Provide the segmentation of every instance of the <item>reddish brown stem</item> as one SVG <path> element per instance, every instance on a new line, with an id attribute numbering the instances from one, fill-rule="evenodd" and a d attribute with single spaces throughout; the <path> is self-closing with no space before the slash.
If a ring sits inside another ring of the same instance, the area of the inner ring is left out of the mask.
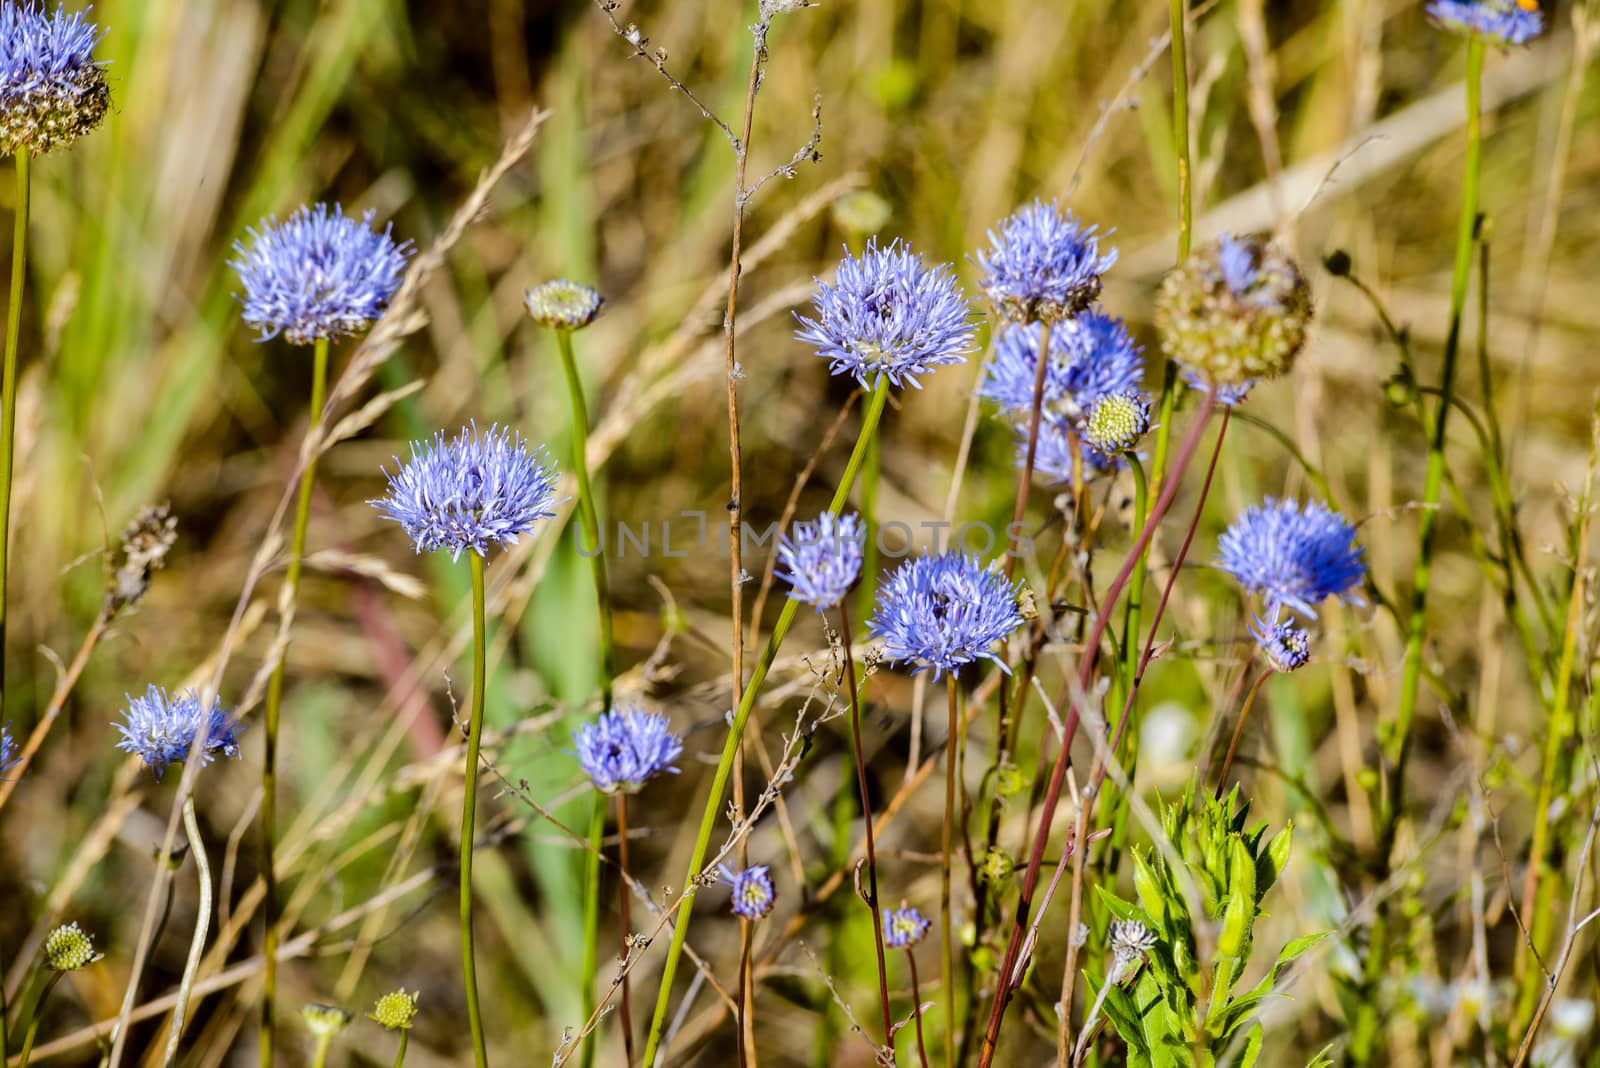
<path id="1" fill-rule="evenodd" d="M 1270 676 L 1271 670 L 1264 670 L 1256 678 L 1250 687 L 1239 712 L 1236 724 L 1223 760 L 1214 795 L 1218 800 L 1222 796 L 1226 783 L 1243 731 L 1244 725 L 1255 698 L 1265 680 Z M 1248 661 L 1245 668 L 1246 675 L 1251 670 Z"/>
<path id="2" fill-rule="evenodd" d="M 618 846 L 619 881 L 618 892 L 620 945 L 620 959 L 624 967 L 621 973 L 619 997 L 619 1023 L 623 1034 L 625 1062 L 630 1068 L 634 1063 L 634 1042 L 631 1018 L 630 984 L 626 965 L 629 958 L 631 925 L 630 915 L 627 800 L 626 794 L 618 793 L 616 797 L 616 811 L 619 841 Z"/>
<path id="3" fill-rule="evenodd" d="M 906 950 L 909 968 L 913 1001 L 913 1017 L 916 1031 L 917 1047 L 921 1068 L 929 1068 L 923 1029 L 920 990 L 913 948 L 908 946 Z"/>

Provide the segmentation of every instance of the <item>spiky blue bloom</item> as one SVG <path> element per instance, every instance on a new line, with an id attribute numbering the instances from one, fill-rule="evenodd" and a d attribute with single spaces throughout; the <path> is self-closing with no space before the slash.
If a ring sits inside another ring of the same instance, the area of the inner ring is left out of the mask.
<path id="1" fill-rule="evenodd" d="M 0 151 L 11 155 L 24 150 L 34 157 L 70 143 L 99 125 L 110 102 L 104 64 L 93 59 L 93 51 L 105 32 L 86 18 L 87 12 L 67 13 L 59 4 L 53 15 L 32 0 L 26 3 L 7 2 L 0 6 Z"/>
<path id="2" fill-rule="evenodd" d="M 481 436 L 473 423 L 448 442 L 439 431 L 431 442 L 412 442 L 410 461 L 389 477 L 389 494 L 383 499 L 370 501 L 385 517 L 399 522 L 413 541 L 418 552 L 447 549 L 456 560 L 464 549 L 486 556 L 490 544 L 514 544 L 520 535 L 531 532 L 537 521 L 554 516 L 557 473 L 542 447 L 530 453 L 520 432 L 494 426 Z"/>
<path id="3" fill-rule="evenodd" d="M 993 653 L 992 646 L 1023 623 L 1017 602 L 1018 588 L 1000 574 L 985 568 L 977 558 L 952 551 L 932 556 L 927 551 L 899 566 L 881 585 L 869 631 L 884 641 L 884 654 L 891 662 L 918 661 L 913 673 L 932 666 L 936 679 L 945 671 L 953 671 L 980 658 L 992 660 L 1005 671 L 1007 666 Z"/>
<path id="4" fill-rule="evenodd" d="M 723 879 L 731 885 L 731 908 L 735 914 L 752 921 L 764 918 L 773 908 L 776 898 L 775 887 L 766 865 L 755 865 L 737 873 L 725 865 L 721 865 L 719 869 Z"/>
<path id="5" fill-rule="evenodd" d="M 786 534 L 780 538 L 778 546 L 779 568 L 776 575 L 791 585 L 790 597 L 813 606 L 819 613 L 841 602 L 858 578 L 862 567 L 866 531 L 858 514 L 850 513 L 842 517 L 825 511 L 814 521 L 794 524 L 793 535 Z"/>
<path id="6" fill-rule="evenodd" d="M 1536 0 L 1429 0 L 1426 11 L 1441 27 L 1467 34 L 1477 34 L 1495 43 L 1518 46 L 1526 43 L 1543 32 L 1544 18 Z"/>
<path id="7" fill-rule="evenodd" d="M 682 739 L 672 732 L 665 716 L 627 705 L 620 705 L 574 731 L 577 758 L 582 768 L 597 789 L 605 793 L 636 793 L 651 779 L 663 773 L 677 774 L 679 770 L 674 763 L 683 751 Z"/>
<path id="8" fill-rule="evenodd" d="M 1249 623 L 1249 629 L 1258 646 L 1274 670 L 1287 673 L 1303 667 L 1310 659 L 1310 634 L 1289 620 L 1270 621 L 1258 617 Z"/>
<path id="9" fill-rule="evenodd" d="M 223 709 L 219 698 L 213 698 L 209 709 L 203 708 L 200 695 L 191 689 L 172 694 L 151 684 L 143 697 L 126 696 L 129 703 L 124 713 L 124 722 L 117 725 L 123 738 L 117 744 L 118 749 L 139 755 L 159 780 L 169 764 L 184 762 L 195 743 L 197 734 L 204 728 L 206 734 L 201 751 L 202 765 L 209 765 L 215 753 L 237 758 L 240 754 L 238 734 L 242 728 Z"/>
<path id="10" fill-rule="evenodd" d="M 1249 378 L 1241 382 L 1227 384 L 1217 383 L 1217 403 L 1225 407 L 1233 407 L 1243 403 L 1261 379 Z M 1187 385 L 1203 394 L 1212 388 L 1212 383 L 1208 382 L 1203 374 L 1189 369 L 1182 369 L 1182 377 Z"/>
<path id="11" fill-rule="evenodd" d="M 1067 322 L 1055 324 L 1050 330 L 1049 359 L 1045 372 L 1043 403 L 1046 410 L 1068 419 L 1080 419 L 1100 396 L 1137 389 L 1144 373 L 1142 347 L 1137 344 L 1121 319 L 1092 309 Z M 1043 325 L 1036 323 L 1003 327 L 995 338 L 993 355 L 979 389 L 980 396 L 993 402 L 1017 419 L 1031 415 Z"/>
<path id="12" fill-rule="evenodd" d="M 989 230 L 990 249 L 977 255 L 977 261 L 984 273 L 983 286 L 999 317 L 1016 322 L 1058 321 L 1071 317 L 1089 306 L 1100 295 L 1101 275 L 1117 261 L 1115 248 L 1101 255 L 1095 226 L 1084 227 L 1070 212 L 1062 212 L 1055 203 L 1036 200 L 1004 219 L 997 230 Z"/>
<path id="13" fill-rule="evenodd" d="M 1268 498 L 1260 505 L 1244 511 L 1220 538 L 1218 566 L 1236 579 L 1249 593 L 1262 595 L 1269 613 L 1285 606 L 1315 617 L 1317 604 L 1331 596 L 1350 603 L 1360 603 L 1358 589 L 1367 572 L 1360 545 L 1355 544 L 1355 529 L 1346 518 L 1317 501 L 1301 506 L 1293 500 Z"/>
<path id="14" fill-rule="evenodd" d="M 961 364 L 973 347 L 974 331 L 969 303 L 949 266 L 931 266 L 898 239 L 882 250 L 872 241 L 859 258 L 847 254 L 839 263 L 834 284 L 818 280 L 813 305 L 815 319 L 795 313 L 800 326 L 796 338 L 814 347 L 818 356 L 829 359 L 831 374 L 850 374 L 865 388 L 873 388 L 882 377 L 898 388 L 908 384 L 920 389 L 918 377 L 939 366 Z"/>
<path id="15" fill-rule="evenodd" d="M 401 282 L 412 243 L 394 243 L 389 225 L 379 232 L 372 229 L 372 211 L 357 219 L 345 215 L 339 205 L 320 204 L 300 208 L 283 223 L 270 216 L 257 229 L 249 229 L 250 245 L 237 240 L 232 247 L 237 257 L 229 262 L 243 284 L 243 320 L 260 332 L 260 341 L 282 334 L 290 344 L 302 345 L 359 332 L 381 316 Z"/>
<path id="16" fill-rule="evenodd" d="M 16 744 L 9 731 L 9 726 L 0 724 L 0 777 L 2 777 L 21 760 Z"/>
<path id="17" fill-rule="evenodd" d="M 882 909 L 884 941 L 889 948 L 900 949 L 907 948 L 921 941 L 927 934 L 931 926 L 931 921 L 926 918 L 914 907 L 903 906 L 898 909 Z"/>

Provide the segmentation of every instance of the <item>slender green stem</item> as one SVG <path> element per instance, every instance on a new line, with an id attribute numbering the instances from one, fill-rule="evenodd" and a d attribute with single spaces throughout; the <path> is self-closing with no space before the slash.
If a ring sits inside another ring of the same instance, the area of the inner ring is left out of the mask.
<path id="1" fill-rule="evenodd" d="M 264 937 L 263 942 L 263 991 L 258 1043 L 262 1068 L 273 1068 L 277 974 L 279 901 L 275 857 L 277 830 L 277 746 L 287 658 L 285 647 L 270 677 L 265 701 L 261 814 Z M 315 454 L 307 457 L 300 482 L 285 581 L 284 612 L 292 614 L 300 578 L 315 479 L 316 459 Z M 314 344 L 312 387 L 310 400 L 308 438 L 320 431 L 329 360 L 329 340 L 321 337 Z"/>
<path id="2" fill-rule="evenodd" d="M 672 986 L 691 918 L 693 899 L 704 881 L 703 864 L 722 805 L 733 762 L 760 688 L 794 619 L 799 602 L 788 597 L 742 696 L 715 772 L 685 876 L 673 933 L 666 957 L 642 1063 L 647 1068 L 655 1066 L 670 1003 Z M 881 378 L 871 395 L 863 417 L 862 428 L 828 510 L 837 513 L 848 498 L 864 460 L 867 443 L 880 420 L 886 403 L 889 383 Z"/>
<path id="3" fill-rule="evenodd" d="M 584 934 L 582 972 L 582 1003 L 584 1020 L 593 1016 L 596 1001 L 595 985 L 597 976 L 600 909 L 600 874 L 607 804 L 606 795 L 596 790 L 594 796 L 588 832 L 589 848 L 585 863 Z M 585 1036 L 580 1058 L 581 1068 L 593 1068 L 597 1042 L 596 1030 Z"/>
<path id="4" fill-rule="evenodd" d="M 408 1044 L 409 1034 L 409 1030 L 403 1029 L 400 1032 L 399 1044 L 394 1062 L 393 1063 L 393 1068 L 403 1068 L 405 1058 Z"/>
<path id="5" fill-rule="evenodd" d="M 18 1063 L 19 1068 L 26 1068 L 30 1062 L 32 1050 L 42 1018 L 42 1012 L 46 999 L 64 973 L 52 972 L 42 985 L 38 996 L 33 1004 Z"/>
<path id="6" fill-rule="evenodd" d="M 469 551 L 472 589 L 474 637 L 473 652 L 473 682 L 464 773 L 459 871 L 459 918 L 461 935 L 463 971 L 469 1025 L 476 1068 L 486 1068 L 488 1061 L 476 979 L 472 918 L 472 869 L 475 839 L 475 817 L 480 748 L 484 713 L 486 678 L 485 567 L 483 556 Z"/>
<path id="7" fill-rule="evenodd" d="M 952 925 L 952 860 L 956 797 L 959 720 L 959 697 L 955 673 L 950 671 L 947 676 L 948 710 L 948 734 L 946 742 L 946 779 L 944 820 L 941 843 L 940 923 L 942 991 L 945 1003 L 944 1053 L 946 1065 L 955 1065 L 955 1035 L 957 1015 L 954 1002 L 955 980 Z"/>
<path id="8" fill-rule="evenodd" d="M 183 822 L 197 871 L 198 897 L 196 924 L 173 1012 L 164 1061 L 166 1068 L 176 1065 L 180 1043 L 194 986 L 204 952 L 211 919 L 212 901 L 212 887 L 211 872 L 199 826 L 192 794 L 183 803 Z"/>
<path id="9" fill-rule="evenodd" d="M 587 467 L 588 415 L 582 384 L 572 347 L 571 331 L 555 330 L 567 384 L 572 416 L 573 469 L 579 490 L 579 513 L 584 535 L 588 542 L 585 555 L 590 554 L 599 615 L 602 701 L 604 710 L 610 711 L 615 673 L 612 609 L 607 576 L 603 542 L 601 540 L 598 510 Z"/>
<path id="10" fill-rule="evenodd" d="M 861 577 L 856 594 L 858 617 L 867 618 L 875 606 L 876 578 L 879 557 L 876 533 L 876 510 L 880 468 L 879 438 L 875 429 L 869 440 L 860 479 L 861 486 L 859 511 L 865 534 Z"/>
<path id="11" fill-rule="evenodd" d="M 16 198 L 10 292 L 4 354 L 3 380 L 0 384 L 0 488 L 0 710 L 4 705 L 6 618 L 9 524 L 15 438 L 17 378 L 23 289 L 25 281 L 28 225 L 30 205 L 30 153 L 25 149 L 15 155 Z"/>
<path id="12" fill-rule="evenodd" d="M 325 1068 L 327 1055 L 332 1042 L 332 1034 L 318 1035 L 313 1057 L 312 1068 Z"/>
<path id="13" fill-rule="evenodd" d="M 622 1031 L 626 1066 L 632 1068 L 634 1061 L 634 1048 L 629 977 L 627 967 L 630 950 L 630 937 L 631 933 L 628 840 L 628 810 L 626 793 L 618 793 L 615 797 L 618 835 L 618 886 L 620 987 L 619 996 L 620 1005 L 619 1024 Z"/>
<path id="14" fill-rule="evenodd" d="M 9 1063 L 9 1033 L 7 1023 L 7 1016 L 9 1009 L 6 996 L 4 978 L 0 975 L 0 1066 Z M 4 954 L 0 954 L 2 960 Z"/>
<path id="15" fill-rule="evenodd" d="M 1179 224 L 1177 258 L 1180 264 L 1190 253 L 1192 230 L 1192 196 L 1186 43 L 1186 0 L 1169 0 L 1173 89 L 1173 110 L 1172 143 L 1178 169 Z"/>

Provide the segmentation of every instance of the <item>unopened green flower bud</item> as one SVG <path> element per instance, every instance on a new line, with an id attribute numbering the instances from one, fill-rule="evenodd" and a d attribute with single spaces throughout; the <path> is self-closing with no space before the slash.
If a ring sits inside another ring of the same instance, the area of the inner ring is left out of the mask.
<path id="1" fill-rule="evenodd" d="M 542 284 L 526 294 L 525 303 L 529 316 L 538 324 L 557 330 L 572 331 L 585 327 L 595 320 L 604 302 L 603 296 L 596 290 L 569 280 L 558 279 Z"/>
<path id="2" fill-rule="evenodd" d="M 95 952 L 91 936 L 74 922 L 55 928 L 47 937 L 44 948 L 49 967 L 55 972 L 79 971 L 100 958 Z"/>
<path id="3" fill-rule="evenodd" d="M 1089 412 L 1084 432 L 1084 440 L 1094 448 L 1108 455 L 1130 451 L 1149 429 L 1151 418 L 1150 403 L 1136 391 L 1107 394 L 1095 401 Z"/>
<path id="4" fill-rule="evenodd" d="M 346 1028 L 352 1019 L 352 1014 L 342 1008 L 320 1003 L 312 1003 L 305 1006 L 302 1011 L 302 1016 L 309 1030 L 319 1038 L 331 1038 Z"/>
<path id="5" fill-rule="evenodd" d="M 417 1012 L 417 995 L 401 989 L 380 996 L 370 1017 L 388 1030 L 405 1030 L 411 1028 L 413 1020 Z"/>

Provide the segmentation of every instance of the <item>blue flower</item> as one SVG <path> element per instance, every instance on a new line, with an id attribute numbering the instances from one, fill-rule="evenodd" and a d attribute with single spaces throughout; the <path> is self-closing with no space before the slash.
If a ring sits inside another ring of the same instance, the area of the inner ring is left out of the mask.
<path id="1" fill-rule="evenodd" d="M 1100 396 L 1137 389 L 1144 373 L 1142 351 L 1121 319 L 1093 310 L 1051 328 L 1043 394 L 1044 408 L 1069 419 L 1080 419 Z M 1032 324 L 1003 327 L 994 340 L 994 353 L 979 389 L 980 396 L 994 402 L 1013 417 L 1031 416 L 1042 325 Z"/>
<path id="2" fill-rule="evenodd" d="M 1243 512 L 1220 538 L 1218 566 L 1236 579 L 1250 594 L 1261 594 L 1270 613 L 1285 606 L 1315 617 L 1317 605 L 1330 596 L 1352 603 L 1361 602 L 1357 590 L 1367 574 L 1361 548 L 1355 544 L 1355 530 L 1348 520 L 1317 501 L 1302 508 L 1294 501 L 1268 498 L 1262 504 Z"/>
<path id="3" fill-rule="evenodd" d="M 1055 321 L 1070 318 L 1089 306 L 1100 294 L 1101 275 L 1117 261 L 1116 249 L 1100 254 L 1095 226 L 1083 227 L 1071 213 L 1059 210 L 1055 203 L 1036 200 L 1002 221 L 998 232 L 989 230 L 991 248 L 976 257 L 984 273 L 983 286 L 999 317 L 1017 322 Z"/>
<path id="4" fill-rule="evenodd" d="M 882 909 L 882 916 L 885 944 L 890 948 L 898 949 L 907 948 L 921 941 L 927 934 L 931 926 L 931 921 L 924 917 L 916 908 L 904 906 L 896 910 Z"/>
<path id="5" fill-rule="evenodd" d="M 200 696 L 192 689 L 173 694 L 152 685 L 143 697 L 127 696 L 128 706 L 124 713 L 125 722 L 117 725 L 123 738 L 117 744 L 118 749 L 139 755 L 159 780 L 168 765 L 186 760 L 202 727 L 206 732 L 201 754 L 202 764 L 209 764 L 216 751 L 233 758 L 241 755 L 237 737 L 241 727 L 224 712 L 219 698 L 214 698 L 209 710 L 203 709 Z"/>
<path id="6" fill-rule="evenodd" d="M 951 270 L 942 264 L 931 268 L 906 245 L 897 240 L 884 250 L 871 241 L 860 258 L 847 255 L 839 262 L 834 285 L 818 280 L 814 303 L 815 319 L 795 314 L 801 326 L 796 339 L 814 346 L 819 356 L 829 359 L 832 374 L 849 373 L 865 388 L 872 388 L 885 376 L 897 389 L 907 384 L 920 389 L 919 376 L 939 366 L 961 364 L 972 347 L 974 334 L 970 307 Z"/>
<path id="7" fill-rule="evenodd" d="M 1085 483 L 1122 465 L 1120 459 L 1095 448 L 1084 439 L 1081 422 L 1076 426 L 1057 419 L 1041 420 L 1035 454 L 1034 472 L 1052 484 L 1076 485 L 1074 477 L 1074 448 L 1077 450 Z M 1026 465 L 1027 427 L 1023 425 L 1016 428 L 1015 453 L 1015 466 L 1020 469 Z"/>
<path id="8" fill-rule="evenodd" d="M 269 216 L 258 230 L 249 229 L 250 245 L 237 241 L 232 245 L 237 258 L 230 261 L 244 288 L 242 318 L 266 340 L 281 334 L 292 344 L 304 345 L 358 332 L 381 316 L 402 279 L 411 243 L 394 244 L 389 226 L 379 233 L 370 228 L 374 213 L 368 212 L 359 220 L 345 216 L 339 205 L 319 204 L 298 209 L 285 223 Z"/>
<path id="9" fill-rule="evenodd" d="M 1480 35 L 1493 42 L 1508 45 L 1523 45 L 1544 31 L 1544 18 L 1536 0 L 1428 0 L 1427 13 L 1443 27 L 1463 33 Z"/>
<path id="10" fill-rule="evenodd" d="M 79 12 L 68 15 L 59 4 L 53 16 L 32 0 L 26 3 L 7 2 L 0 6 L 0 151 L 11 155 L 23 150 L 34 156 L 68 145 L 100 124 L 109 104 L 109 93 L 103 64 L 93 59 L 93 51 L 105 32 Z"/>
<path id="11" fill-rule="evenodd" d="M 1217 383 L 1217 403 L 1225 407 L 1234 407 L 1246 400 L 1255 386 L 1260 382 L 1260 378 L 1248 378 L 1241 382 L 1231 384 Z M 1213 386 L 1201 373 L 1186 368 L 1181 371 L 1183 379 L 1188 386 L 1202 393 L 1208 392 Z"/>
<path id="12" fill-rule="evenodd" d="M 579 763 L 596 788 L 605 793 L 636 793 L 647 781 L 662 773 L 676 774 L 680 770 L 672 763 L 683 753 L 681 738 L 671 731 L 666 717 L 626 705 L 619 706 L 576 730 L 574 737 Z"/>
<path id="13" fill-rule="evenodd" d="M 767 865 L 756 865 L 737 873 L 722 864 L 719 869 L 723 879 L 732 886 L 731 903 L 732 911 L 741 917 L 752 921 L 763 919 L 775 905 L 776 893 Z"/>
<path id="14" fill-rule="evenodd" d="M 792 537 L 787 534 L 780 538 L 778 548 L 780 568 L 776 575 L 791 584 L 790 597 L 811 605 L 821 612 L 842 601 L 861 573 L 866 532 L 859 516 L 852 512 L 842 517 L 825 511 L 813 522 L 795 524 Z"/>
<path id="15" fill-rule="evenodd" d="M 1258 617 L 1249 623 L 1249 629 L 1258 646 L 1274 670 L 1287 673 L 1303 667 L 1310 659 L 1310 634 L 1289 620 L 1271 622 Z"/>
<path id="16" fill-rule="evenodd" d="M 936 680 L 944 671 L 953 671 L 980 658 L 992 660 L 1004 671 L 1006 666 L 993 652 L 991 647 L 1023 623 L 1017 604 L 1017 588 L 1000 574 L 984 568 L 977 558 L 952 551 L 935 556 L 925 552 L 893 571 L 879 589 L 876 608 L 868 630 L 884 641 L 884 653 L 891 662 L 920 661 L 916 670 L 933 666 Z"/>
<path id="17" fill-rule="evenodd" d="M 412 459 L 390 478 L 388 497 L 370 502 L 387 518 L 400 522 L 419 552 L 448 548 L 454 560 L 469 549 L 485 557 L 490 544 L 514 544 L 520 535 L 530 532 L 538 520 L 552 517 L 557 474 L 542 448 L 530 453 L 520 433 L 495 427 L 480 436 L 474 424 L 447 443 L 441 430 L 431 442 L 412 442 Z"/>
<path id="18" fill-rule="evenodd" d="M 8 771 L 19 763 L 20 757 L 14 740 L 10 734 L 8 725 L 0 724 L 0 777 L 4 776 Z"/>

